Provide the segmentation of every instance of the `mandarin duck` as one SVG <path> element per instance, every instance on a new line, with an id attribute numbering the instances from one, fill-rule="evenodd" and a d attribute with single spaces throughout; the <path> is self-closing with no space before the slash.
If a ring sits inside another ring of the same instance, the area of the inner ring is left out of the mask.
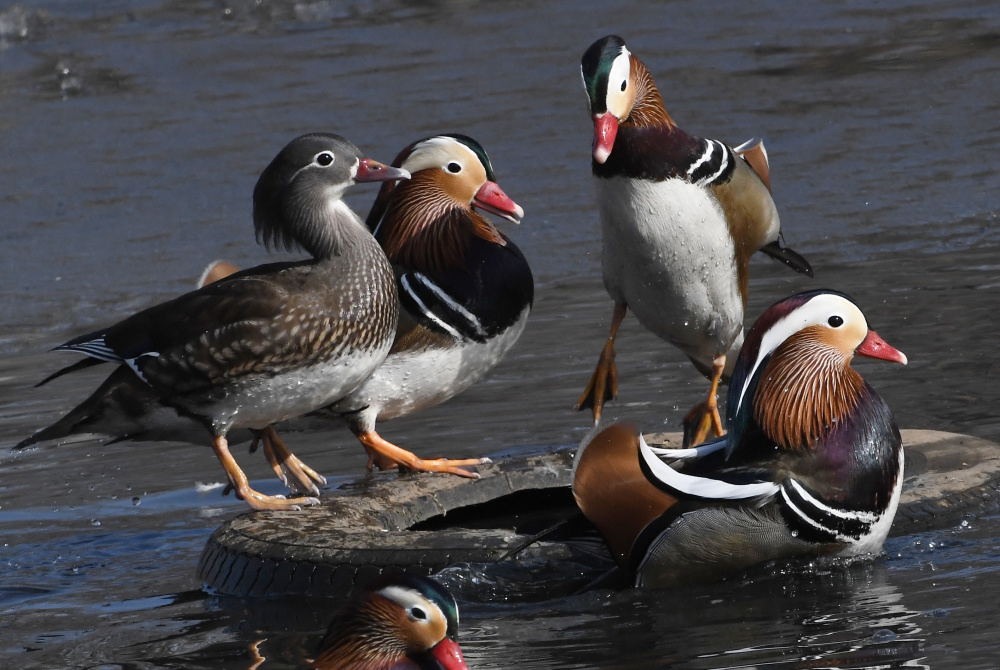
<path id="1" fill-rule="evenodd" d="M 400 303 L 400 318 L 395 340 L 386 360 L 362 385 L 327 409 L 343 418 L 370 455 L 369 466 L 450 473 L 462 476 L 479 477 L 459 466 L 489 463 L 489 459 L 423 460 L 382 438 L 375 430 L 376 422 L 388 420 L 440 404 L 468 388 L 501 360 L 521 336 L 533 302 L 533 273 L 519 248 L 477 209 L 518 224 L 524 213 L 499 187 L 488 155 L 477 141 L 460 134 L 434 136 L 414 143 L 404 149 L 392 164 L 411 172 L 412 179 L 396 184 L 384 183 L 366 221 L 394 266 Z"/>
<path id="2" fill-rule="evenodd" d="M 457 640 L 459 617 L 457 602 L 445 588 L 432 579 L 405 573 L 398 573 L 382 577 L 360 590 L 335 617 L 319 647 L 314 661 L 307 667 L 311 670 L 468 670 Z"/>
<path id="3" fill-rule="evenodd" d="M 862 312 L 850 297 L 836 291 L 823 290 L 799 294 L 776 303 L 762 314 L 748 333 L 733 373 L 727 401 L 727 435 L 691 449 L 652 449 L 634 427 L 615 423 L 595 436 L 578 454 L 572 489 L 581 510 L 603 534 L 619 566 L 639 585 L 658 587 L 716 579 L 766 561 L 804 555 L 852 556 L 879 552 L 895 515 L 903 480 L 903 452 L 899 430 L 886 403 L 849 364 L 856 355 L 905 364 L 908 359 L 870 330 Z"/>
<path id="4" fill-rule="evenodd" d="M 158 402 L 202 424 L 211 434 L 212 446 L 238 496 L 255 509 L 285 509 L 318 502 L 314 497 L 293 500 L 255 492 L 230 452 L 226 436 L 231 429 L 245 427 L 260 432 L 271 466 L 293 472 L 297 489 L 315 493 L 325 480 L 290 453 L 270 424 L 301 415 L 331 403 L 354 389 L 383 361 L 392 344 L 398 318 L 398 301 L 391 265 L 363 222 L 341 199 L 354 182 L 406 179 L 409 173 L 363 157 L 355 145 L 335 134 L 308 134 L 291 141 L 262 172 L 253 193 L 253 216 L 258 239 L 268 246 L 300 247 L 312 255 L 311 260 L 263 265 L 239 272 L 136 314 L 112 326 L 73 339 L 55 349 L 85 354 L 88 358 L 55 373 L 41 383 L 71 371 L 108 361 L 120 366 L 102 386 L 105 401 L 113 403 L 120 388 L 146 388 L 131 399 L 140 414 L 149 408 L 150 389 Z M 17 445 L 18 449 L 51 436 L 58 423 Z"/>
<path id="5" fill-rule="evenodd" d="M 400 318 L 395 340 L 386 360 L 361 386 L 323 411 L 343 418 L 369 454 L 369 466 L 449 473 L 474 478 L 479 475 L 461 467 L 489 463 L 489 459 L 421 459 L 381 437 L 375 430 L 377 421 L 396 418 L 440 404 L 469 387 L 503 358 L 522 333 L 533 302 L 533 279 L 531 270 L 517 246 L 476 209 L 519 223 L 524 211 L 499 188 L 488 154 L 477 141 L 461 134 L 447 134 L 424 139 L 407 146 L 392 164 L 412 174 L 406 183 L 384 183 L 366 221 L 394 266 L 400 303 Z"/>
<path id="6" fill-rule="evenodd" d="M 591 167 L 596 182 L 603 241 L 602 260 L 604 284 L 614 303 L 610 333 L 588 386 L 577 402 L 576 409 L 592 408 L 595 425 L 599 422 L 604 401 L 617 396 L 618 379 L 614 349 L 615 336 L 630 307 L 644 327 L 680 348 L 712 382 L 707 399 L 685 417 L 685 441 L 702 442 L 710 430 L 723 434 L 716 398 L 719 383 L 730 374 L 742 342 L 744 310 L 747 303 L 749 258 L 759 250 L 810 276 L 813 272 L 805 259 L 780 243 L 780 220 L 771 196 L 767 155 L 762 143 L 750 142 L 734 150 L 720 141 L 690 136 L 673 122 L 646 66 L 627 49 L 622 38 L 611 35 L 596 41 L 582 57 L 581 73 L 595 127 Z"/>

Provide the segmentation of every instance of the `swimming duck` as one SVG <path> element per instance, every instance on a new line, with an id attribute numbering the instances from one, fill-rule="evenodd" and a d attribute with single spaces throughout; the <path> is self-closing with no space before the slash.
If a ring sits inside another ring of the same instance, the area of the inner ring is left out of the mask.
<path id="1" fill-rule="evenodd" d="M 379 436 L 375 424 L 440 404 L 469 387 L 502 359 L 521 335 L 533 302 L 533 276 L 521 250 L 476 209 L 519 223 L 524 211 L 499 188 L 488 154 L 476 140 L 456 133 L 425 138 L 406 147 L 392 164 L 412 174 L 406 183 L 384 183 L 366 221 L 393 264 L 401 306 L 396 338 L 387 358 L 362 385 L 323 411 L 343 418 L 369 454 L 369 466 L 387 469 L 401 467 L 416 471 L 444 472 L 477 479 L 478 474 L 462 467 L 489 463 L 489 459 L 422 459 Z"/>
<path id="2" fill-rule="evenodd" d="M 837 291 L 824 290 L 798 294 L 777 303 L 764 312 L 749 331 L 735 367 L 727 399 L 728 435 L 690 449 L 653 449 L 634 427 L 618 423 L 600 432 L 578 453 L 573 492 L 582 511 L 603 533 L 618 564 L 641 585 L 657 587 L 715 579 L 765 561 L 801 555 L 853 556 L 880 552 L 898 505 L 903 479 L 903 453 L 900 435 L 886 402 L 849 366 L 855 355 L 906 364 L 907 358 L 872 331 L 853 299 Z"/>
<path id="3" fill-rule="evenodd" d="M 342 200 L 343 193 L 355 182 L 406 179 L 409 173 L 363 157 L 355 145 L 335 134 L 308 134 L 291 141 L 263 171 L 254 189 L 253 212 L 258 239 L 268 246 L 300 247 L 312 255 L 311 260 L 269 264 L 242 271 L 136 314 L 112 326 L 76 338 L 55 349 L 85 354 L 88 358 L 45 379 L 107 361 L 128 370 L 153 390 L 160 402 L 203 424 L 210 431 L 212 446 L 238 496 L 255 509 L 283 509 L 319 502 L 313 497 L 292 500 L 255 491 L 229 451 L 226 435 L 233 428 L 247 427 L 259 431 L 270 458 L 293 471 L 300 487 L 317 493 L 323 478 L 293 456 L 270 425 L 320 408 L 353 390 L 383 361 L 391 346 L 398 318 L 398 300 L 391 266 L 365 225 Z"/>
<path id="4" fill-rule="evenodd" d="M 644 327 L 680 348 L 711 381 L 710 395 L 685 418 L 686 439 L 696 444 L 704 440 L 710 430 L 721 436 L 722 428 L 716 398 L 719 383 L 730 371 L 741 346 L 744 313 L 748 291 L 749 258 L 759 250 L 810 276 L 813 272 L 805 259 L 780 243 L 780 218 L 771 196 L 767 155 L 762 143 L 753 141 L 734 149 L 719 141 L 691 136 L 673 122 L 646 66 L 628 50 L 622 38 L 612 35 L 596 41 L 582 57 L 581 72 L 595 126 L 592 165 L 602 226 L 604 285 L 615 303 L 609 336 L 588 386 L 577 402 L 576 409 L 592 408 L 595 425 L 599 422 L 604 401 L 617 396 L 618 376 L 614 358 L 615 336 L 630 307 Z"/>
<path id="5" fill-rule="evenodd" d="M 459 617 L 457 604 L 453 596 L 434 579 L 403 573 L 399 573 L 380 578 L 359 591 L 334 619 L 318 649 L 316 658 L 309 666 L 310 670 L 400 670 L 421 668 L 440 670 L 468 670 L 457 640 Z"/>

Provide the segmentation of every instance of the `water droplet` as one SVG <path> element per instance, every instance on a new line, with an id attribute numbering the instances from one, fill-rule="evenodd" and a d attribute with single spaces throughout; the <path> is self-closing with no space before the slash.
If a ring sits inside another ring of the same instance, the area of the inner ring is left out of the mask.
<path id="1" fill-rule="evenodd" d="M 798 537 L 799 533 L 797 530 L 792 530 L 791 533 L 792 537 Z"/>
<path id="2" fill-rule="evenodd" d="M 93 527 L 101 526 L 101 521 L 96 519 L 92 519 L 90 522 Z"/>
<path id="3" fill-rule="evenodd" d="M 132 503 L 135 507 L 141 504 L 141 498 L 137 496 L 136 496 L 132 498 Z"/>
<path id="4" fill-rule="evenodd" d="M 886 629 L 880 629 L 873 634 L 872 638 L 872 642 L 876 644 L 883 644 L 895 641 L 897 637 L 893 631 Z"/>

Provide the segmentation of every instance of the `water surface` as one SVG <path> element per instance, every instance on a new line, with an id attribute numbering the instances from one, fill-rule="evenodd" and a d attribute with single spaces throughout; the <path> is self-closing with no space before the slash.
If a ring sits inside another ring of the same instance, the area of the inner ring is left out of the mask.
<path id="1" fill-rule="evenodd" d="M 786 241 L 812 261 L 818 278 L 804 279 L 761 257 L 752 264 L 750 316 L 795 290 L 828 286 L 853 294 L 879 333 L 911 358 L 906 369 L 867 361 L 857 367 L 888 400 L 903 427 L 952 430 L 1000 440 L 996 305 L 1000 303 L 1000 152 L 1000 9 L 992 2 L 663 3 L 577 2 L 166 0 L 93 2 L 0 3 L 0 464 L 0 665 L 27 668 L 249 668 L 254 644 L 267 659 L 262 668 L 291 668 L 314 646 L 337 602 L 229 600 L 204 594 L 193 572 L 205 540 L 215 527 L 244 508 L 219 492 L 223 474 L 206 444 L 104 444 L 92 438 L 14 455 L 6 449 L 82 400 L 108 372 L 97 368 L 34 390 L 33 384 L 70 360 L 48 348 L 190 288 L 206 262 L 221 256 L 247 267 L 270 258 L 254 241 L 249 212 L 255 177 L 287 140 L 311 130 L 344 133 L 371 156 L 388 162 L 408 143 L 436 132 L 465 132 L 488 148 L 502 188 L 527 211 L 521 227 L 505 227 L 532 264 L 536 281 L 535 311 L 517 348 L 486 380 L 444 406 L 382 426 L 385 436 L 426 455 L 472 456 L 523 445 L 576 444 L 588 428 L 586 415 L 571 412 L 605 338 L 612 306 L 600 282 L 600 236 L 589 169 L 591 127 L 579 81 L 579 56 L 594 39 L 616 31 L 651 68 L 674 120 L 690 132 L 736 143 L 755 135 L 766 139 Z M 462 596 L 462 644 L 472 668 L 997 667 L 998 518 L 977 509 L 962 526 L 889 540 L 882 560 L 854 565 L 775 566 L 718 585 L 663 593 L 600 591 L 544 602 L 505 602 L 502 587 L 469 584 L 470 569 L 444 575 Z M 672 429 L 706 386 L 684 357 L 628 319 L 619 338 L 620 399 L 606 413 L 653 430 Z M 341 425 L 295 435 L 295 451 L 336 483 L 362 472 L 365 453 Z M 261 490 L 278 493 L 262 457 L 238 454 Z M 364 214 L 376 190 L 359 185 L 348 201 Z"/>

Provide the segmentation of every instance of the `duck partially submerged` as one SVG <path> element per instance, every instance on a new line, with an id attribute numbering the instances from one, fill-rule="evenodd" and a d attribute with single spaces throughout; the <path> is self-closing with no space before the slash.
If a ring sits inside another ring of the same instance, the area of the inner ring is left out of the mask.
<path id="1" fill-rule="evenodd" d="M 229 450 L 226 435 L 233 428 L 247 427 L 261 432 L 269 458 L 294 472 L 299 487 L 317 493 L 322 477 L 295 458 L 274 433 L 271 424 L 306 413 L 333 402 L 358 386 L 385 358 L 392 343 L 398 319 L 398 300 L 391 266 L 370 232 L 342 200 L 343 193 L 356 182 L 407 179 L 407 172 L 364 158 L 355 146 L 339 135 L 310 133 L 290 142 L 262 173 L 254 190 L 254 221 L 259 239 L 267 244 L 301 247 L 311 254 L 311 260 L 264 265 L 245 270 L 138 313 L 110 327 L 75 338 L 55 349 L 85 354 L 88 358 L 49 377 L 107 361 L 120 366 L 113 376 L 133 375 L 154 393 L 159 402 L 202 424 L 209 431 L 214 449 L 236 494 L 256 509 L 279 509 L 318 502 L 315 498 L 287 499 L 254 491 Z M 45 430 L 17 445 L 20 449 L 47 435 Z"/>
<path id="2" fill-rule="evenodd" d="M 839 292 L 824 290 L 800 294 L 780 301 L 764 312 L 748 333 L 733 374 L 727 401 L 727 435 L 691 449 L 653 449 L 633 426 L 618 423 L 600 432 L 578 453 L 573 488 L 579 507 L 604 535 L 618 564 L 640 585 L 657 587 L 716 579 L 765 561 L 802 555 L 852 556 L 879 553 L 898 505 L 903 479 L 903 452 L 899 431 L 885 402 L 850 365 L 855 355 L 906 364 L 906 357 L 869 329 L 864 315 L 851 298 Z"/>
<path id="3" fill-rule="evenodd" d="M 712 382 L 707 399 L 693 410 L 684 421 L 687 440 L 697 445 L 711 432 L 723 434 L 716 398 L 718 385 L 730 372 L 740 349 L 748 291 L 749 259 L 755 251 L 763 252 L 810 276 L 812 271 L 806 259 L 780 244 L 780 219 L 770 193 L 769 163 L 762 143 L 751 142 L 734 149 L 719 141 L 695 137 L 681 130 L 668 114 L 648 68 L 628 50 L 621 37 L 610 35 L 595 42 L 582 57 L 581 72 L 594 123 L 592 171 L 596 182 L 603 240 L 602 261 L 604 285 L 615 303 L 609 335 L 589 384 L 577 403 L 577 409 L 592 408 L 595 425 L 599 422 L 604 402 L 617 396 L 618 376 L 613 348 L 619 326 L 630 308 L 646 328 L 681 349 Z"/>
<path id="4" fill-rule="evenodd" d="M 317 651 L 315 660 L 308 666 L 310 670 L 469 670 L 457 641 L 459 620 L 458 606 L 453 596 L 434 579 L 399 572 L 379 579 L 360 590 L 333 620 Z"/>

